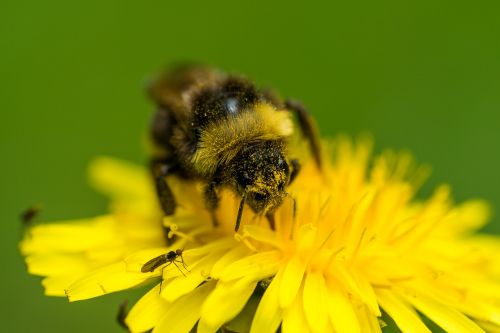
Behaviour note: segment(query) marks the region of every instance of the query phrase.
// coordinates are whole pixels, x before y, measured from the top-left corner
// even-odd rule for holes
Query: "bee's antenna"
[[[239,232],[238,231],[240,224],[242,215],[245,202],[247,193],[245,192],[244,192],[241,199],[238,211],[235,228],[235,232]]]

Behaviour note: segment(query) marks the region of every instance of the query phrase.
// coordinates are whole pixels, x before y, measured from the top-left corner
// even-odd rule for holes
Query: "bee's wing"
[[[141,271],[143,273],[149,272],[153,272],[156,268],[166,263],[166,258],[163,254],[159,256],[152,259],[147,262],[142,266]]]

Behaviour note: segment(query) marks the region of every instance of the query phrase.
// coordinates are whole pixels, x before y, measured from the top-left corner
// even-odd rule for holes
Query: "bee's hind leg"
[[[275,224],[275,219],[274,210],[273,212],[269,212],[265,214],[267,221],[268,219],[269,225],[271,230],[275,230],[276,222]]]
[[[166,180],[166,177],[173,172],[175,168],[175,164],[164,160],[152,159],[150,162],[150,166],[157,194],[158,201],[165,216],[169,216],[174,215],[177,204],[173,193]],[[170,230],[170,226],[163,226],[164,237],[167,244],[169,246],[175,241],[175,237],[169,237]],[[162,226],[163,224],[163,218],[162,220]]]
[[[219,223],[216,214],[216,210],[219,204],[220,199],[217,193],[217,188],[219,185],[219,183],[215,181],[212,181],[206,185],[204,192],[205,203],[209,212],[210,212],[213,226],[216,227],[220,224]]]
[[[165,215],[169,216],[174,214],[177,204],[173,193],[166,180],[166,177],[170,174],[172,174],[175,168],[175,164],[171,162],[167,161],[157,160],[151,160],[151,169],[152,173],[155,183],[156,190],[160,205]]]
[[[299,102],[295,100],[285,100],[285,108],[290,111],[294,112],[297,116],[298,122],[302,133],[306,138],[309,142],[311,153],[315,161],[318,168],[321,169],[322,164],[320,143],[319,136],[319,132],[316,124],[314,119],[303,105]]]

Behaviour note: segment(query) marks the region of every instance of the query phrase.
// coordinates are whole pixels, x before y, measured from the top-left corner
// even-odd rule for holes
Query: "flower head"
[[[500,244],[497,237],[473,234],[488,220],[489,208],[483,201],[475,200],[454,206],[447,186],[439,187],[428,200],[415,199],[415,193],[426,174],[426,169],[415,165],[409,155],[387,152],[372,160],[369,141],[354,144],[345,138],[328,143],[330,157],[320,174],[312,161],[306,162],[300,174],[288,190],[289,194],[275,214],[274,226],[265,218],[245,208],[239,233],[234,234],[234,224],[240,200],[224,190],[217,218],[219,226],[214,229],[210,216],[205,210],[199,183],[169,179],[179,204],[176,214],[162,219],[152,186],[146,171],[109,159],[96,160],[92,169],[93,181],[112,196],[111,214],[78,223],[36,226],[21,244],[31,273],[45,276],[46,292],[51,295],[66,295],[72,302],[126,289],[153,280],[157,284],[136,303],[125,320],[133,333],[152,329],[156,332],[188,332],[194,327],[200,332],[214,332],[223,326],[237,332],[274,332],[281,326],[282,332],[381,332],[381,313],[386,313],[404,332],[430,332],[421,316],[426,316],[448,332],[481,332],[500,328],[500,261],[496,259]],[[143,273],[145,263],[180,248],[186,268],[166,260]]]

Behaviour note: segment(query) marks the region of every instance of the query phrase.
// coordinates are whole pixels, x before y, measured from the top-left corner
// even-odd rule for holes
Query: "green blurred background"
[[[500,137],[500,2],[386,1],[316,2],[294,3],[290,1],[208,1],[196,3],[192,1],[43,1],[3,0],[0,6],[0,32],[1,192],[0,199],[2,272],[0,279],[2,291],[0,305],[1,332],[120,332],[114,318],[118,304],[126,295],[112,295],[91,301],[68,304],[65,299],[44,297],[38,278],[27,275],[16,245],[20,237],[19,213],[33,203],[44,203],[43,220],[91,216],[105,211],[106,200],[91,190],[86,183],[86,165],[95,155],[106,154],[142,163],[146,159],[142,143],[153,108],[143,96],[144,79],[166,64],[187,60],[196,60],[228,70],[244,73],[262,85],[274,87],[284,95],[301,99],[315,115],[324,134],[371,132],[376,139],[377,149],[384,147],[409,148],[421,160],[433,165],[433,175],[423,191],[426,195],[440,182],[452,183],[457,201],[473,197],[484,197],[500,208],[500,157],[497,150]],[[488,231],[500,231],[499,218],[495,217]]]

